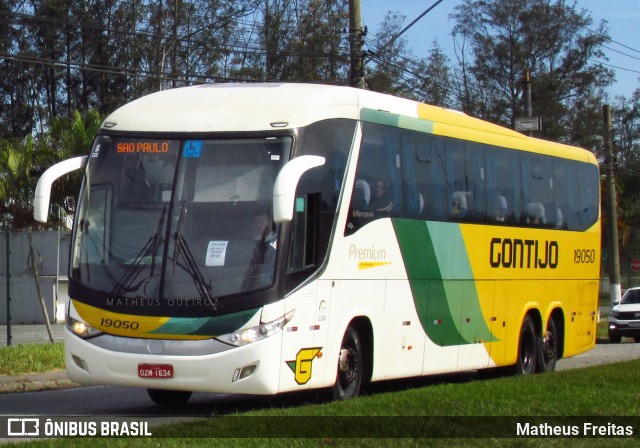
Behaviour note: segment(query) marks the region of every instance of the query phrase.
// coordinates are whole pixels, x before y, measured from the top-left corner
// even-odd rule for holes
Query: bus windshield
[[[170,301],[178,299],[201,299],[213,305],[220,297],[267,287],[273,283],[279,228],[272,221],[272,194],[274,181],[280,169],[290,157],[292,137],[249,138],[217,140],[165,140],[98,136],[91,154],[79,206],[74,238],[71,277],[81,285],[115,299],[146,299],[156,301]]]

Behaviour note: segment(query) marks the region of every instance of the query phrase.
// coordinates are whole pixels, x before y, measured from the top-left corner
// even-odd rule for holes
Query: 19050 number
[[[579,264],[588,264],[595,263],[596,259],[596,251],[593,249],[575,249],[574,252],[574,263]]]
[[[136,330],[139,329],[139,323],[134,321],[129,321],[116,319],[102,318],[101,321],[101,326],[109,328],[126,329]]]

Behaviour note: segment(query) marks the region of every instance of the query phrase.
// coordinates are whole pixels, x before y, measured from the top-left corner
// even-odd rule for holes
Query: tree
[[[407,40],[402,37],[396,38],[406,17],[398,13],[389,11],[385,16],[369,46],[372,53],[369,58],[376,64],[367,71],[367,86],[372,90],[411,98],[415,98],[413,81],[409,75],[411,54],[407,48]]]
[[[14,229],[21,229],[34,225],[33,214],[33,198],[37,181],[46,168],[61,160],[76,156],[88,155],[93,139],[103,120],[96,111],[91,111],[83,115],[76,110],[71,119],[62,117],[54,120],[49,133],[41,138],[35,139],[30,136],[22,140],[0,140],[0,214],[5,222],[9,222]],[[79,189],[82,174],[78,172],[58,180],[52,194],[52,205],[62,208],[68,216],[75,211],[75,198]],[[57,216],[52,216],[50,224],[54,226],[58,224]]]
[[[619,97],[613,110],[614,140],[616,182],[618,191],[619,229],[622,242],[621,247],[621,259],[629,259],[640,255],[640,188],[638,184],[638,178],[640,174],[640,88],[632,94],[631,100],[624,97]]]
[[[451,80],[452,76],[449,66],[450,61],[444,53],[436,41],[433,41],[429,54],[425,60],[419,61],[413,71],[420,74],[418,90],[425,93],[420,99],[424,102],[435,105],[444,106],[451,104],[451,100],[450,96],[452,92]]]
[[[469,43],[473,58],[466,76],[472,75],[481,87],[490,91],[492,99],[487,108],[481,109],[463,104],[463,109],[481,110],[483,118],[499,122],[513,127],[517,116],[523,113],[523,75],[529,69],[533,83],[533,104],[534,114],[542,115],[545,123],[542,136],[556,140],[580,144],[582,135],[573,134],[569,125],[581,122],[585,118],[577,115],[604,95],[603,89],[612,82],[612,73],[601,66],[590,62],[593,57],[603,57],[601,46],[609,40],[604,24],[600,25],[595,33],[588,31],[593,22],[587,11],[578,9],[563,0],[465,0],[456,8],[453,18],[457,21],[453,31],[457,38]]]
[[[268,80],[343,82],[346,75],[347,54],[346,41],[341,31],[348,27],[347,0],[263,0],[262,11],[262,25],[260,33],[260,45],[264,50],[265,56],[258,71]]]
[[[33,224],[33,197],[37,178],[51,162],[53,154],[49,149],[38,146],[32,137],[28,136],[24,140],[5,141],[0,142],[2,153],[0,160],[0,213],[4,224],[9,224],[15,229],[23,229]]]

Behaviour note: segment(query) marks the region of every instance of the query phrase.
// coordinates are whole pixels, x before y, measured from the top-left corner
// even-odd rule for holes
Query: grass
[[[64,347],[62,343],[54,344],[26,344],[0,348],[0,375],[18,375],[30,373],[40,373],[64,368]]]
[[[241,400],[237,406],[247,410],[236,410],[235,404],[211,404],[214,416],[152,428],[153,438],[105,439],[91,439],[92,448],[127,446],[138,447],[235,447],[258,446],[289,447],[365,447],[378,446],[401,447],[428,446],[510,446],[514,447],[565,446],[629,446],[637,444],[637,440],[621,438],[513,438],[516,421],[557,425],[596,423],[633,424],[636,438],[640,430],[640,394],[635,387],[640,369],[640,360],[525,377],[510,377],[482,380],[470,375],[458,375],[399,382],[380,383],[369,388],[366,396],[344,402],[318,402],[314,394],[298,394],[252,400]],[[65,439],[33,442],[23,446],[46,447],[85,447],[88,439]],[[416,435],[437,434],[447,437],[466,434],[473,425],[479,438],[420,438]],[[481,438],[485,432],[495,438]]]

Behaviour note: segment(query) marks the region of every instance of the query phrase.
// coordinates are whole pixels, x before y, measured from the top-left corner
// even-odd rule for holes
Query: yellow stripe
[[[99,330],[116,335],[130,337],[162,337],[162,335],[149,335],[148,333],[157,329],[167,322],[170,318],[155,316],[145,316],[133,315],[111,312],[82,303],[76,300],[72,300],[72,304],[79,315],[86,323]]]
[[[358,268],[359,270],[363,270],[377,267],[387,265],[392,263],[390,262],[380,262],[366,261],[362,261],[358,263]]]

